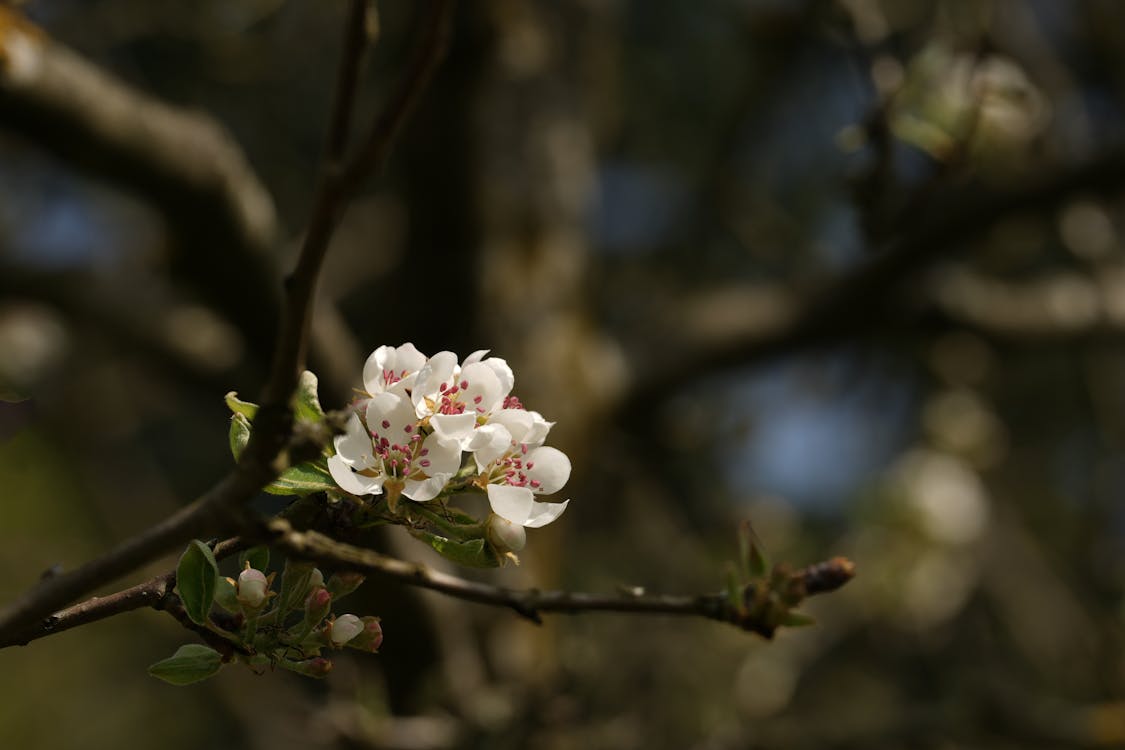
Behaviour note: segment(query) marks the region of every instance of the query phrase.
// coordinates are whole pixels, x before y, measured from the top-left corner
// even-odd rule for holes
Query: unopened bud
[[[305,600],[305,622],[314,624],[319,622],[328,615],[331,607],[332,598],[327,589],[320,587],[312,591]]]
[[[511,552],[517,552],[523,549],[526,543],[526,533],[522,525],[513,523],[493,513],[489,518],[487,524],[487,536],[489,541],[500,553]]]
[[[250,610],[258,610],[266,601],[269,594],[269,582],[264,573],[253,568],[248,567],[240,573],[236,586],[236,597],[239,603]]]
[[[332,669],[333,665],[332,661],[323,657],[316,657],[300,661],[290,661],[284,660],[280,662],[283,667],[291,671],[307,676],[317,678],[323,678],[327,676]]]
[[[337,618],[329,624],[329,637],[333,645],[339,647],[350,642],[364,630],[364,623],[360,618],[352,614],[344,614]]]
[[[383,638],[379,617],[369,616],[362,617],[363,630],[346,644],[348,647],[366,651],[374,652],[378,650],[382,644]]]

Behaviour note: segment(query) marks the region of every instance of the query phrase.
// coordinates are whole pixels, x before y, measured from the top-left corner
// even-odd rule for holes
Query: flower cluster
[[[513,551],[523,547],[523,527],[541,527],[559,517],[569,503],[538,502],[534,497],[558,492],[568,480],[572,466],[564,453],[544,444],[552,424],[537,412],[527,410],[511,393],[514,386],[513,371],[503,359],[487,356],[487,350],[476,351],[459,363],[456,354],[446,351],[427,357],[409,343],[397,347],[381,346],[370,355],[363,370],[364,392],[348,422],[345,433],[334,440],[335,455],[328,458],[328,469],[339,488],[352,496],[385,495],[392,509],[402,496],[418,503],[475,487],[486,492],[494,516],[488,520],[489,539],[499,547]],[[452,481],[471,476],[468,482]]]

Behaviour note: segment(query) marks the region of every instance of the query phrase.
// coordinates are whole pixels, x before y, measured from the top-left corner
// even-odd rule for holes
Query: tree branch
[[[541,623],[541,613],[576,614],[593,611],[645,614],[667,614],[702,617],[728,623],[769,637],[778,625],[770,608],[740,608],[733,606],[727,593],[691,595],[608,595],[560,591],[518,590],[472,581],[429,569],[424,565],[385,556],[374,551],[340,542],[316,531],[296,531],[285,519],[274,519],[267,524],[266,532],[272,544],[295,556],[368,574],[381,576],[464,600],[511,609],[532,622]],[[806,596],[835,591],[854,576],[854,564],[843,558],[835,558],[789,574],[786,580],[793,582],[797,602]],[[744,602],[754,600],[755,590],[748,586],[743,592]]]
[[[921,273],[942,257],[951,257],[964,249],[973,238],[1000,220],[1014,214],[1047,210],[1080,193],[1110,194],[1125,187],[1125,151],[1113,151],[1078,167],[1070,168],[1015,190],[999,191],[982,187],[953,189],[945,197],[935,196],[930,209],[896,240],[861,265],[789,308],[780,308],[761,322],[731,328],[731,336],[715,336],[704,346],[671,358],[662,350],[661,360],[639,370],[647,374],[632,385],[618,409],[629,412],[705,375],[853,335],[883,320],[896,285]]]

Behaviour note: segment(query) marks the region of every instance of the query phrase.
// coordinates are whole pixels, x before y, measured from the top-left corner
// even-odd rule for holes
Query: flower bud
[[[331,643],[336,647],[340,647],[351,641],[363,631],[365,626],[363,621],[354,614],[344,614],[329,623],[328,632]]]
[[[346,646],[365,651],[374,652],[378,650],[382,644],[383,638],[380,622],[378,617],[370,616],[362,617],[363,627],[362,631],[348,642]]]
[[[306,599],[305,604],[305,622],[311,625],[319,622],[328,615],[331,607],[332,598],[327,589],[321,587],[313,590]]]
[[[269,595],[269,582],[264,573],[253,568],[248,567],[240,573],[236,586],[236,598],[241,605],[250,610],[256,610],[262,607]]]
[[[516,524],[493,513],[489,518],[487,524],[487,537],[489,541],[500,553],[517,552],[523,549],[526,543],[526,533],[522,525]]]
[[[317,678],[325,678],[332,669],[333,665],[332,661],[323,657],[315,657],[300,661],[292,661],[284,660],[280,662],[281,666],[289,670],[305,676]]]

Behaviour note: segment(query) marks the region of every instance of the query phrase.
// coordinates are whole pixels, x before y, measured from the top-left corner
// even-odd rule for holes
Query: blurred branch
[[[342,173],[335,170],[349,115],[364,44],[355,26],[366,23],[367,0],[353,0],[345,28],[345,43],[325,160],[326,164],[314,204],[313,215],[294,272],[286,279],[286,299],[273,362],[251,439],[235,469],[192,504],[128,540],[110,552],[70,572],[46,580],[0,611],[0,642],[16,637],[38,620],[98,586],[127,573],[195,537],[217,530],[234,529],[246,524],[244,504],[288,465],[293,423],[289,402],[302,366],[317,279],[335,223],[359,177],[381,164],[392,142],[429,81],[444,52],[451,16],[452,0],[435,0],[424,36],[413,61],[357,158]],[[8,26],[0,25],[0,43],[9,42],[0,55],[3,70],[17,79],[34,74],[42,64],[29,57],[48,47],[38,35],[20,26],[13,34]],[[92,85],[105,84],[99,74],[87,70]],[[17,58],[12,56],[11,43],[14,39]],[[6,10],[0,20],[12,20]],[[340,179],[342,174],[354,175],[347,181]],[[69,52],[62,59],[70,64]]]
[[[935,198],[924,215],[913,217],[913,224],[881,252],[815,293],[794,297],[791,308],[781,305],[762,321],[744,321],[731,327],[726,335],[712,335],[706,345],[673,357],[662,351],[660,359],[639,370],[645,374],[633,384],[618,408],[629,412],[702,377],[798,349],[806,348],[856,335],[883,322],[899,282],[918,276],[936,261],[965,250],[970,242],[1000,219],[1023,212],[1046,211],[1079,193],[1110,193],[1125,187],[1125,151],[1108,152],[1092,162],[1061,171],[1039,182],[1008,191],[997,191],[981,186],[949,190],[944,198]]]
[[[72,164],[132,190],[157,203],[164,212],[195,224],[203,214],[209,223],[222,225],[225,234],[250,247],[265,248],[272,242],[276,219],[272,201],[230,135],[210,117],[166,105],[116,79],[49,38],[12,8],[0,6],[0,114],[4,127],[25,136]],[[200,214],[203,205],[213,210]]]
[[[64,164],[129,191],[161,212],[173,231],[175,259],[209,301],[230,315],[235,301],[246,304],[240,321],[251,346],[269,342],[277,304],[276,271],[269,253],[278,230],[274,203],[232,136],[209,115],[168,105],[119,80],[48,37],[12,8],[0,5],[0,125],[60,158]],[[248,284],[246,279],[264,279],[266,283]]]
[[[575,614],[593,611],[645,614],[665,614],[695,616],[733,624],[743,629],[769,637],[780,623],[773,620],[777,612],[769,607],[754,607],[753,603],[758,593],[775,594],[772,585],[768,592],[759,592],[749,585],[742,592],[744,607],[734,607],[727,593],[691,595],[659,595],[655,594],[609,595],[562,591],[517,590],[464,579],[429,569],[424,565],[388,557],[371,550],[342,543],[316,531],[297,531],[284,519],[276,519],[267,524],[270,542],[291,554],[320,563],[338,565],[346,569],[390,578],[405,584],[433,590],[449,596],[492,606],[505,607],[536,623],[541,623],[541,613]],[[829,592],[838,589],[854,576],[854,564],[843,558],[836,558],[784,575],[781,587],[792,586],[793,606],[806,596]]]

